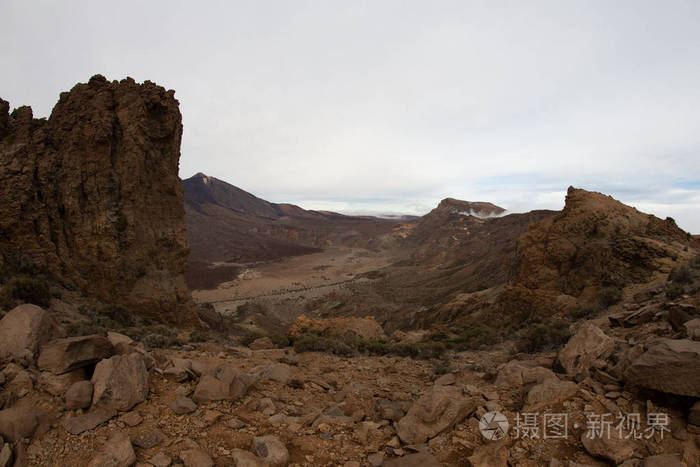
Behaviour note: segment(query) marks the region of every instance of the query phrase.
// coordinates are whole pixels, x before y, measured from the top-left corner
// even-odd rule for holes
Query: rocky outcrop
[[[349,333],[361,338],[372,339],[386,340],[387,337],[382,328],[372,317],[357,318],[351,317],[316,319],[309,318],[302,314],[290,325],[288,333],[293,337],[297,337],[306,332],[319,333],[327,333],[333,335],[342,336]]]
[[[139,84],[129,78],[111,82],[97,74],[86,84],[78,84],[69,92],[63,93],[48,119],[34,120],[30,107],[19,107],[9,114],[9,103],[0,101],[0,264],[11,273],[22,264],[33,263],[36,269],[65,284],[74,286],[102,300],[127,306],[135,312],[155,317],[177,319],[188,316],[189,294],[184,281],[187,253],[182,186],[178,174],[182,130],[181,117],[174,93],[149,81]]]
[[[563,349],[558,353],[558,360],[569,376],[574,376],[578,374],[589,375],[589,371],[596,359],[604,359],[608,357],[614,349],[615,345],[614,339],[607,336],[601,329],[594,325],[589,323],[584,323],[575,335],[571,338]]]
[[[659,268],[661,261],[678,255],[688,241],[687,233],[677,227],[672,219],[662,220],[625,205],[609,196],[570,187],[566,197],[565,207],[559,214],[534,224],[527,233],[519,237],[517,248],[519,262],[515,275],[516,281],[530,288],[542,288],[554,290],[577,297],[585,293],[593,293],[601,286],[609,285],[622,286],[627,284],[644,282]]]

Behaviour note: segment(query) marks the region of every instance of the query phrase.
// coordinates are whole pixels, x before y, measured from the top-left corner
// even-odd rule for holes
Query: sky
[[[31,105],[36,117],[48,117],[60,93],[100,72],[110,80],[130,76],[139,81],[150,80],[176,91],[184,123],[180,176],[185,179],[200,171],[233,184],[269,201],[295,203],[310,209],[327,209],[349,213],[424,214],[445,197],[493,202],[513,212],[542,208],[561,209],[568,185],[599,191],[663,218],[671,215],[683,229],[700,234],[700,4],[697,0],[415,1],[158,1],[0,1],[3,26],[0,31],[0,95],[14,106]]]

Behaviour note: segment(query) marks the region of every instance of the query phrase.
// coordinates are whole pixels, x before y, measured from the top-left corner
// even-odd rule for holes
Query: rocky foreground
[[[700,466],[700,321],[689,296],[670,302],[659,285],[636,292],[632,300],[598,318],[575,325],[572,339],[556,353],[514,354],[508,343],[487,351],[451,352],[439,368],[432,361],[390,356],[359,356],[347,358],[319,352],[296,353],[291,347],[278,348],[267,338],[259,338],[247,347],[206,342],[184,344],[167,349],[151,349],[119,333],[61,338],[49,312],[28,303],[14,308],[0,322],[0,356],[6,363],[0,375],[2,390],[0,467],[15,465],[168,466],[361,465],[410,466],[414,465],[537,466],[623,465],[630,466]],[[369,334],[382,329],[370,320],[335,320],[331,324],[300,319],[289,332],[313,331]],[[478,424],[492,411],[503,414],[510,425],[502,439],[488,439],[481,431],[494,428]],[[422,333],[397,333],[395,339],[420,341]],[[558,432],[545,423],[545,416],[559,416]],[[589,437],[598,429],[604,431],[607,419],[608,434]]]

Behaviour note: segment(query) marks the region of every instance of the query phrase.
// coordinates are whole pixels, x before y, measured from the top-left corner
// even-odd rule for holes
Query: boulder
[[[64,396],[65,404],[66,408],[71,410],[87,408],[92,404],[93,386],[91,382],[86,380],[83,380],[75,383],[69,387]]]
[[[270,366],[264,369],[263,370],[260,375],[262,378],[266,378],[275,381],[279,382],[282,384],[287,384],[291,376],[292,371],[292,367],[284,363],[278,363]]]
[[[203,451],[199,449],[188,449],[181,452],[179,456],[182,461],[186,467],[212,467],[214,464],[211,458],[208,454]]]
[[[34,382],[30,373],[25,370],[21,370],[5,385],[6,389],[16,398],[21,398],[29,394],[34,389]]]
[[[689,338],[695,341],[700,341],[700,319],[696,318],[688,321],[684,323],[685,332]]]
[[[542,406],[562,402],[574,396],[578,390],[578,386],[573,382],[550,378],[539,384],[532,387],[528,393],[526,400],[530,410],[536,406]]]
[[[41,369],[49,371],[55,374],[63,374],[79,368],[87,367],[96,363],[103,359],[111,356],[113,352],[113,347],[109,341],[104,337],[99,335],[84,336],[53,340],[42,347],[38,361],[38,365]]]
[[[620,434],[617,430],[611,429],[610,434],[602,433],[602,437],[595,433],[584,432],[581,437],[581,441],[585,449],[590,455],[608,460],[617,465],[633,456],[635,444],[630,440],[625,438],[625,433]]]
[[[204,403],[222,400],[233,400],[242,397],[255,382],[255,378],[247,374],[241,372],[232,365],[228,364],[224,364],[216,368],[211,372],[203,375],[200,380],[195,389],[193,397],[194,401],[198,403]]]
[[[38,386],[42,389],[54,396],[63,396],[70,387],[75,383],[86,380],[87,376],[84,368],[80,368],[57,376],[50,372],[41,372],[38,378]]]
[[[269,337],[262,337],[253,341],[248,347],[252,350],[259,350],[274,349],[277,347],[272,341]]]
[[[397,434],[405,444],[421,444],[448,428],[458,423],[476,410],[483,401],[481,397],[466,398],[460,388],[453,386],[432,386],[424,395],[415,402],[406,415],[397,424]]]
[[[37,306],[30,304],[24,304],[16,307],[7,313],[0,321],[0,360],[7,360],[11,359],[20,360],[29,355],[32,361],[36,358],[39,348],[50,340],[54,331],[54,324],[48,312]]]
[[[142,449],[150,449],[160,444],[164,441],[165,437],[160,430],[154,429],[156,430],[151,430],[143,431],[135,435],[131,440],[133,445]]]
[[[508,465],[507,461],[509,456],[509,452],[506,446],[499,442],[493,442],[477,448],[472,455],[468,459],[473,466],[486,467],[507,467]]]
[[[643,467],[686,467],[686,464],[682,462],[679,456],[674,454],[662,454],[648,457],[644,460]]]
[[[96,408],[90,412],[67,419],[62,421],[61,424],[66,431],[74,435],[77,435],[85,431],[93,429],[102,424],[107,422],[117,414],[116,410],[108,408]]]
[[[520,362],[513,360],[503,365],[500,369],[494,384],[499,387],[519,387],[525,384],[530,384],[535,382],[540,383],[547,379],[557,378],[555,374],[550,370],[546,368],[537,366],[528,366]]]
[[[88,467],[129,467],[136,463],[136,456],[129,438],[124,432],[118,431],[106,442],[96,456],[89,462]]]
[[[341,336],[349,333],[361,338],[373,340],[386,340],[387,337],[382,328],[373,317],[366,317],[362,318],[352,317],[327,318],[315,319],[309,318],[302,314],[290,325],[288,332],[290,336],[295,337],[307,332],[325,332],[332,335]]]
[[[615,340],[608,336],[598,327],[590,323],[584,323],[558,354],[558,360],[569,376],[574,376],[578,374],[583,374],[589,377],[589,369],[592,367],[595,360],[607,358],[615,348]]]
[[[285,445],[278,437],[272,435],[253,437],[252,449],[255,453],[271,466],[286,466],[289,461],[289,453]]]
[[[679,340],[667,339],[660,339],[657,343],[631,363],[623,374],[628,384],[647,388],[667,393],[696,397],[700,397],[700,342],[683,339]]]
[[[107,338],[111,344],[115,347],[119,345],[125,345],[129,346],[134,343],[133,339],[123,334],[115,332],[107,332]]]
[[[188,359],[177,358],[173,358],[169,361],[171,365],[162,372],[166,377],[170,377],[178,382],[183,382],[196,377],[192,364],[192,361]]]
[[[197,406],[190,398],[183,396],[179,396],[170,404],[170,408],[172,409],[175,414],[180,415],[190,413],[196,410]]]
[[[233,460],[235,466],[240,467],[268,467],[268,464],[264,460],[258,457],[254,454],[248,451],[240,449],[233,449],[230,456]]]
[[[137,404],[147,399],[149,388],[149,382],[148,373],[142,358],[137,354],[133,353],[126,355],[119,355],[100,361],[96,367],[92,379],[94,388],[93,405],[115,409],[121,411],[129,411]]]
[[[700,426],[700,401],[696,401],[692,407],[691,408],[688,415],[688,423],[689,423],[696,426]]]
[[[0,434],[5,439],[13,443],[25,438],[31,438],[35,433],[40,435],[46,432],[50,426],[50,421],[48,415],[44,412],[32,407],[14,407],[0,411]]]
[[[11,467],[13,455],[11,447],[9,443],[4,443],[0,442],[2,448],[0,451],[0,467]]]
[[[169,467],[172,463],[172,459],[166,454],[161,452],[150,458],[148,462],[155,467]]]

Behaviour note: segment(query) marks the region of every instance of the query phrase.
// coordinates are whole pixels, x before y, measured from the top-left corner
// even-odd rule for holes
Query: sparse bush
[[[4,285],[0,291],[0,305],[10,308],[17,305],[21,302],[30,303],[43,307],[47,307],[50,305],[51,295],[49,284],[44,276],[38,276],[32,277],[24,275],[20,275],[12,278]]]
[[[382,355],[389,354],[417,359],[426,359],[439,358],[445,353],[447,346],[442,342],[429,341],[412,344],[394,344],[381,340],[372,340],[360,338],[352,335],[340,336],[331,336],[321,333],[307,332],[295,338],[293,344],[294,350],[299,353],[309,351],[325,352],[347,357],[355,356],[359,354]]]
[[[134,325],[134,321],[133,316],[127,309],[121,306],[112,304],[107,304],[100,310],[100,314],[108,318],[113,321],[119,325],[127,327]]]
[[[291,341],[290,340],[286,335],[282,334],[273,334],[269,336],[270,340],[279,348],[289,347],[291,345]]]
[[[598,295],[598,299],[602,307],[606,308],[617,303],[619,303],[622,299],[622,294],[621,290],[617,287],[611,286],[601,288]]]
[[[589,304],[585,304],[573,307],[569,310],[569,314],[572,318],[576,320],[593,317],[603,310],[600,306],[596,305]]]
[[[700,269],[700,254],[693,258],[690,263],[690,267],[691,267],[694,269]]]
[[[684,265],[673,269],[669,275],[669,281],[678,284],[691,284],[693,281],[695,275],[692,269],[688,265]]]
[[[167,348],[180,343],[176,336],[176,332],[168,326],[162,325],[153,325],[135,328],[131,328],[125,331],[130,338],[141,341],[145,346],[153,348]]]
[[[250,331],[245,334],[239,338],[239,343],[244,346],[248,347],[256,340],[265,336],[266,335],[258,331]]]
[[[667,286],[666,291],[666,297],[672,300],[676,299],[685,293],[684,286],[676,282],[672,282]]]
[[[209,340],[210,338],[209,333],[203,330],[198,329],[191,332],[189,338],[190,342],[198,343],[199,342],[205,342]]]
[[[525,334],[518,343],[518,352],[533,353],[544,351],[553,350],[563,345],[568,341],[570,334],[567,323],[562,322],[554,322],[550,323],[541,323],[535,324],[528,329]]]
[[[465,329],[460,336],[450,341],[451,347],[458,351],[471,350],[479,349],[490,346],[495,345],[503,340],[502,337],[497,330],[493,327],[485,325],[478,325]]]

